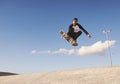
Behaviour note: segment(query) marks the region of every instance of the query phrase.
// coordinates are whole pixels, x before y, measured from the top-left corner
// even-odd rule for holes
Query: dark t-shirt
[[[78,23],[76,25],[76,29],[75,26],[74,27],[72,23],[69,27],[68,35],[73,32],[83,31],[86,35],[90,34]],[[79,30],[77,28],[78,26]]]

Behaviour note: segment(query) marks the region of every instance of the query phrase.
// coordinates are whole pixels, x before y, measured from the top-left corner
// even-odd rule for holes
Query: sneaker
[[[78,46],[78,43],[74,43],[76,44],[73,44],[73,46]]]

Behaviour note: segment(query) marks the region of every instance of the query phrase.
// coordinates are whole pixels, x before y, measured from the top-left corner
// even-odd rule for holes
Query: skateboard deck
[[[62,38],[68,42],[73,46],[78,46],[78,44],[73,38],[68,35],[67,36],[67,32],[66,34],[63,30],[59,32],[61,33],[59,34],[63,37]]]

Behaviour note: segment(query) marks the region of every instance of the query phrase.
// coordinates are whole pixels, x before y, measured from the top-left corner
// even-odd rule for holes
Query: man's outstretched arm
[[[88,38],[91,38],[91,35],[79,24],[78,24],[81,30],[86,34]]]

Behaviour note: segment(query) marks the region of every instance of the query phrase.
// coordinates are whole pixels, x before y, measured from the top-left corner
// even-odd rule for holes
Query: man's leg
[[[72,37],[76,42],[76,40],[82,33],[82,31],[80,31],[76,33],[75,32],[67,33],[70,37]]]
[[[72,27],[71,30],[66,34],[69,36],[74,39],[75,33],[74,34],[74,29]]]
[[[74,39],[75,39],[75,33],[73,32],[69,33],[68,32],[68,36],[69,36]]]
[[[74,38],[72,39],[76,40],[77,40],[77,39],[82,33],[82,31],[80,31],[74,34]]]

